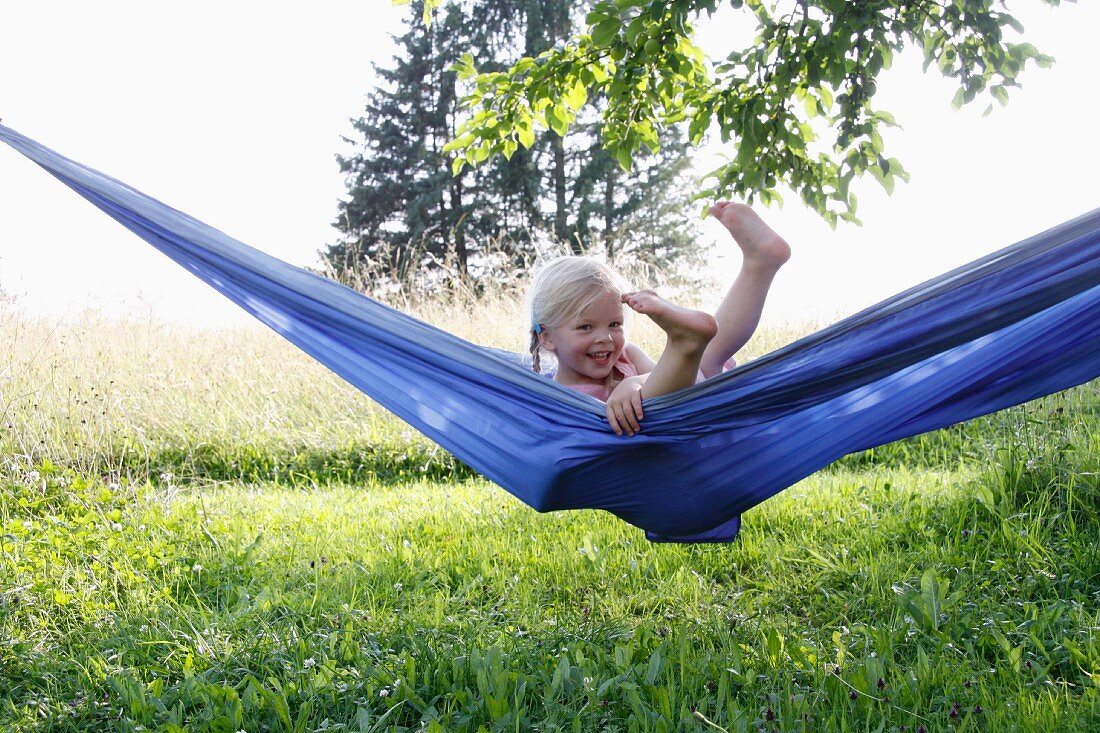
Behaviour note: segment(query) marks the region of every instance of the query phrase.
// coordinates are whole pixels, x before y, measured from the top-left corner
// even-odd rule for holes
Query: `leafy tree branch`
[[[957,108],[984,96],[1003,105],[1029,62],[1045,67],[1053,60],[1028,43],[1008,39],[1024,30],[1000,0],[919,0],[911,2],[880,0],[729,0],[729,6],[753,14],[757,28],[755,43],[711,64],[693,41],[695,25],[713,21],[719,0],[600,0],[587,15],[585,29],[564,44],[519,61],[504,71],[480,73],[469,54],[454,67],[469,87],[463,102],[470,114],[446,150],[456,153],[453,171],[532,146],[539,128],[565,135],[588,100],[602,99],[601,140],[623,169],[631,169],[637,156],[657,150],[661,129],[686,123],[690,142],[698,146],[711,131],[736,147],[736,156],[710,173],[701,198],[732,196],[769,202],[779,198],[779,188],[790,189],[834,226],[838,220],[855,221],[857,201],[849,187],[854,179],[871,174],[888,192],[908,176],[901,163],[886,152],[882,131],[897,124],[890,113],[873,105],[878,78],[904,47],[920,47],[926,64],[959,83],[953,103]],[[1054,7],[1060,0],[1041,0]]]

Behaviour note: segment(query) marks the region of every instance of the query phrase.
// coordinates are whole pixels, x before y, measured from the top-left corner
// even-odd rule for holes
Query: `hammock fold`
[[[0,124],[0,137],[116,220],[450,452],[536,510],[603,509],[644,530],[653,541],[723,542],[735,537],[741,513],[846,454],[943,427],[1078,385],[1100,376],[1100,208],[920,285],[761,358],[680,392],[647,401],[642,434],[616,437],[607,426],[601,402],[530,372],[521,357],[475,345],[394,310],[327,279],[264,254],[105,175],[66,158]]]

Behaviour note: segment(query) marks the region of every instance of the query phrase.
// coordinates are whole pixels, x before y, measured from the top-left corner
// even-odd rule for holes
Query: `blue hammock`
[[[739,514],[846,454],[946,426],[1083,383],[1100,375],[1100,209],[911,289],[762,358],[680,392],[649,400],[642,434],[617,438],[606,424],[602,403],[526,370],[515,356],[469,343],[376,302],[334,282],[268,256],[113,179],[70,160],[1,125],[0,137],[115,219],[476,470],[539,511],[601,508],[644,530],[653,541],[729,541],[737,534]]]

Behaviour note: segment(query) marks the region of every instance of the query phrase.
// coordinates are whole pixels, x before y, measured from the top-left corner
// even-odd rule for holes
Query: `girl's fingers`
[[[622,435],[622,430],[619,424],[618,419],[613,410],[613,406],[608,404],[605,412],[610,426],[616,435]]]
[[[618,408],[620,424],[623,426],[625,431],[629,436],[633,436],[637,430],[637,425],[632,416],[625,408],[622,404],[616,407]]]
[[[628,415],[621,404],[609,405],[609,413],[611,413],[611,417],[614,421],[614,425],[619,429],[615,433],[620,435],[624,432],[631,436],[636,432],[637,428]]]
[[[627,394],[616,395],[605,405],[605,413],[609,424],[615,433],[621,436],[624,432],[631,437],[641,431],[640,422],[643,417],[641,389],[636,389]]]
[[[637,408],[633,403],[633,397],[632,401],[625,406],[630,409],[624,409],[624,414],[630,425],[632,431],[632,435],[640,430],[640,427],[638,423]]]

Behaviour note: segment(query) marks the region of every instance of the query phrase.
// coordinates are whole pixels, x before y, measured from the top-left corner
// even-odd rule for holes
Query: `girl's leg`
[[[665,300],[649,289],[623,295],[623,302],[634,310],[651,318],[666,334],[666,345],[656,364],[647,377],[642,390],[642,397],[648,398],[666,394],[695,384],[700,370],[700,363],[708,344],[719,328],[713,316],[704,312],[680,307]]]
[[[707,345],[698,366],[704,377],[708,378],[722,372],[725,364],[750,338],[758,325],[764,304],[775,274],[790,257],[791,251],[786,242],[746,205],[719,201],[710,211],[730,232],[743,253],[742,268],[716,311],[717,334]]]

